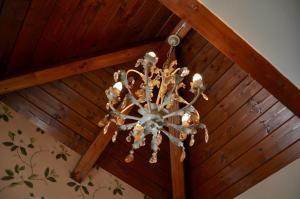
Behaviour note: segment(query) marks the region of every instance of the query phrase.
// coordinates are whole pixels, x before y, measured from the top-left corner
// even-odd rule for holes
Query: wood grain
[[[284,104],[296,114],[300,117],[300,92],[298,88],[285,77],[267,60],[231,29],[200,2],[196,0],[180,0],[176,1],[172,0],[161,0],[159,1],[180,17],[185,20],[200,34],[229,58],[250,74],[256,80]]]
[[[154,42],[149,44],[139,46],[128,49],[99,56],[82,60],[60,65],[53,68],[47,69],[40,71],[9,79],[0,82],[0,94],[13,91],[20,89],[29,87],[60,79],[70,76],[94,70],[102,68],[111,66],[111,65],[123,63],[140,58],[150,49],[157,49],[161,44],[161,42]]]

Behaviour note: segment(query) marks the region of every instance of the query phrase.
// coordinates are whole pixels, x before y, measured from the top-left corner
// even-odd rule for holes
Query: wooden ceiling
[[[155,0],[59,0],[48,0],[44,1],[36,0],[27,1],[19,0],[5,0],[0,2],[0,64],[1,68],[0,75],[2,79],[28,72],[39,70],[74,60],[114,51],[157,39],[166,37],[179,20],[174,14]]]
[[[231,61],[202,37],[193,30],[185,39],[181,45],[180,52],[181,61],[184,66],[189,66],[195,72],[201,73],[207,85],[207,91],[206,93],[209,97],[209,101],[200,100],[196,107],[209,130],[210,139],[207,145],[204,141],[204,135],[198,132],[195,145],[190,149],[186,169],[188,194],[190,198],[218,198],[222,199],[235,197],[290,162],[300,157],[300,119],[296,116],[265,89],[238,66]]]
[[[187,198],[233,198],[300,156],[300,119],[295,115],[241,68],[195,31],[190,31],[177,49],[180,66],[187,66],[194,72],[201,73],[207,86],[208,101],[200,100],[196,105],[203,121],[208,127],[210,135],[209,143],[205,145],[203,132],[198,132],[195,146],[188,151],[188,156],[185,162],[186,188]],[[2,79],[20,74],[51,67],[55,65],[126,48],[166,37],[180,20],[172,12],[155,0],[116,0],[112,1],[86,0],[12,1],[0,1],[0,62]],[[132,67],[135,60],[131,62],[77,75],[2,95],[1,100],[22,114],[29,120],[77,152],[83,154],[94,140],[100,131],[96,124],[106,114],[105,105],[107,101],[103,91],[113,82],[112,73],[115,69]],[[110,143],[98,161],[98,165],[125,181],[129,184],[154,198],[171,198],[172,191],[169,142],[164,139],[158,158],[158,163],[154,165],[147,163],[151,152],[148,146],[136,151],[135,160],[129,164],[124,163],[124,159],[131,147],[125,140],[126,134],[120,132],[116,144]]]

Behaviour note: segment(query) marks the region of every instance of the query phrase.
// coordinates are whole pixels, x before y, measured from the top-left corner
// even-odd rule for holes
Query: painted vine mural
[[[40,199],[63,198],[63,199],[70,198],[92,199],[101,198],[128,198],[132,199],[139,198],[149,199],[149,197],[136,190],[124,182],[118,179],[107,172],[100,168],[94,169],[89,177],[81,183],[78,183],[69,178],[70,173],[79,159],[79,155],[64,145],[56,141],[42,129],[34,126],[21,116],[12,110],[0,101],[0,154],[2,158],[0,165],[0,198],[13,198],[31,199],[36,198]]]

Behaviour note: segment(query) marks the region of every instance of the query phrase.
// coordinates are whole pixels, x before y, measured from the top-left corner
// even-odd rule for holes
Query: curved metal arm
[[[126,115],[120,112],[114,108],[111,104],[110,102],[109,105],[114,114],[118,115],[119,116],[124,119],[129,119],[136,120],[137,121],[141,119],[141,118],[136,117],[128,115]]]
[[[163,119],[165,119],[175,115],[177,115],[181,112],[184,112],[185,110],[186,109],[193,105],[197,100],[199,98],[200,94],[200,88],[197,89],[197,93],[196,95],[191,102],[184,107],[176,111],[172,112],[171,113],[164,116],[163,115]]]

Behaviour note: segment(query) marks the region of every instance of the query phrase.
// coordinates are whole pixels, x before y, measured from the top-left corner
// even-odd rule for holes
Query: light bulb
[[[116,82],[113,86],[113,88],[116,88],[117,90],[121,91],[123,86],[121,82]]]
[[[156,57],[156,54],[152,51],[147,53],[149,54],[147,55],[149,55],[154,58]]]
[[[192,81],[193,79],[193,82],[202,81],[202,77],[199,73],[195,73],[197,74],[194,74]]]
[[[182,121],[182,123],[187,123],[190,119],[191,115],[188,113],[184,113],[181,119]]]

